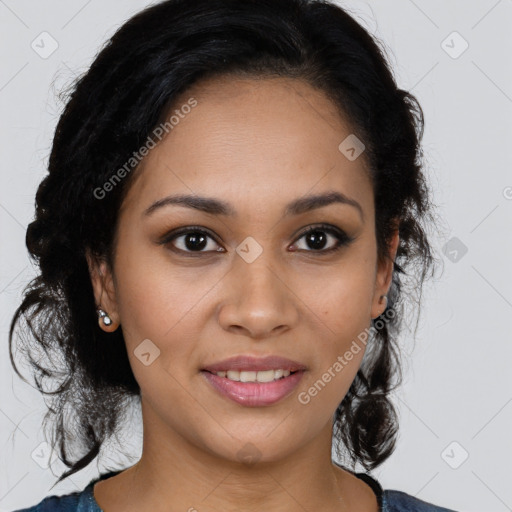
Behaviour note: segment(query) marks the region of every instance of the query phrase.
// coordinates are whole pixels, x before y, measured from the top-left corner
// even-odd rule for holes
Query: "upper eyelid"
[[[205,227],[197,226],[184,226],[184,227],[173,230],[168,234],[162,237],[162,244],[170,243],[180,237],[192,232],[199,232],[204,234],[211,238],[218,244],[221,243],[216,239],[221,237],[219,237]],[[301,229],[298,234],[294,236],[293,243],[299,240],[311,231],[318,230],[323,230],[340,240],[336,235],[341,237],[345,237],[350,240],[351,238],[344,230],[338,227],[322,224],[313,224]],[[196,252],[199,254],[202,252],[209,252],[207,251],[184,251],[187,252]]]

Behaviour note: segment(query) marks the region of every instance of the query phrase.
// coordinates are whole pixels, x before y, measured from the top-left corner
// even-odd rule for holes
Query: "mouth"
[[[223,372],[235,372],[244,373],[272,371],[278,372],[283,371],[295,372],[301,370],[306,370],[306,366],[299,362],[283,357],[275,355],[271,355],[263,357],[258,357],[247,355],[238,355],[206,366],[201,369],[212,373]],[[236,374],[232,373],[233,377]],[[280,374],[278,378],[282,376]]]
[[[208,366],[202,369],[201,373],[212,388],[222,396],[242,405],[250,407],[268,406],[282,400],[293,392],[307,369],[305,365],[289,359],[276,356],[268,356],[264,358],[257,358],[250,356],[237,356]]]
[[[281,369],[274,370],[270,369],[271,370],[249,371],[228,370],[226,371],[209,372],[219,377],[228,379],[235,382],[253,382],[266,383],[280,380],[289,376],[303,370],[295,370],[293,371]]]

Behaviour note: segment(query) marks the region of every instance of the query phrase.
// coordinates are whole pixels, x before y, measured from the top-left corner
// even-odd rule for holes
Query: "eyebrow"
[[[149,216],[157,210],[168,205],[175,205],[182,206],[198,210],[212,215],[235,216],[237,215],[236,211],[229,203],[215,198],[192,195],[172,195],[158,200],[153,203],[143,212],[143,216]],[[364,213],[360,204],[356,201],[337,191],[328,191],[321,194],[304,196],[289,203],[284,210],[284,216],[297,215],[301,214],[333,204],[344,204],[349,205],[357,209],[362,220],[364,221]]]

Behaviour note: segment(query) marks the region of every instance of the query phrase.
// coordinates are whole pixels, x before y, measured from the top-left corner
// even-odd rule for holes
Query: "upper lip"
[[[282,357],[274,355],[270,355],[265,357],[258,357],[241,355],[229,358],[204,367],[203,370],[211,372],[217,372],[230,370],[245,371],[255,371],[276,370],[280,369],[292,371],[305,370],[306,366],[298,362]]]

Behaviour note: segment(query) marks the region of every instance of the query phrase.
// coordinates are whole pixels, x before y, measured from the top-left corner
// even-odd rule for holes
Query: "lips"
[[[307,368],[304,364],[281,356],[273,355],[262,357],[239,355],[206,366],[200,371],[203,377],[216,392],[232,401],[247,407],[256,407],[269,406],[283,400],[291,394],[300,382]]]
[[[291,372],[295,372],[301,370],[307,370],[306,366],[299,362],[275,355],[272,355],[264,357],[244,356],[237,356],[226,359],[204,367],[203,370],[213,373],[232,370],[241,371],[253,371],[255,372],[269,370],[287,370]]]
[[[219,373],[214,373],[204,370],[201,373],[204,379],[208,382],[212,389],[224,397],[245,407],[263,407],[272,405],[290,396],[298,385],[304,375],[305,371],[298,371],[291,373],[287,376],[268,382],[243,382],[231,380],[230,378],[219,376]]]

